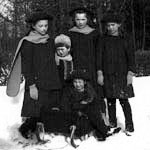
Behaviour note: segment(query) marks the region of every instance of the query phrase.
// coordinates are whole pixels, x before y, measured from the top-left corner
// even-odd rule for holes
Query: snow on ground
[[[77,150],[92,150],[90,149],[99,150],[99,149],[106,150],[134,150],[132,149],[141,150],[150,150],[150,130],[149,132],[150,124],[150,90],[149,92],[150,86],[150,77],[137,77],[139,78],[134,78],[134,82],[135,98],[132,98],[130,101],[132,109],[135,131],[133,135],[131,136],[126,136],[122,131],[119,133],[113,136],[108,138],[105,142],[98,142],[92,137],[89,138],[81,143]],[[60,136],[55,137],[51,137],[51,143],[42,146],[38,145],[28,146],[22,149],[22,145],[16,145],[16,142],[15,142],[10,139],[14,139],[17,138],[18,134],[16,130],[18,126],[19,126],[21,122],[20,113],[22,104],[23,94],[23,85],[22,85],[20,94],[17,97],[13,98],[7,97],[5,93],[6,87],[0,87],[0,120],[1,118],[0,125],[0,150],[42,150],[46,149],[53,150],[58,150],[62,149],[67,150],[71,150],[75,149],[73,148],[66,142],[65,141],[64,137]],[[117,116],[119,121],[120,127],[121,125],[124,129],[124,120],[123,113],[121,107],[117,101]]]

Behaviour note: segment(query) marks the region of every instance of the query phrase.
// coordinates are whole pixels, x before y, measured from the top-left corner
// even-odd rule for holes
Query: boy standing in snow
[[[135,59],[134,50],[132,46],[132,42],[131,38],[124,36],[120,35],[119,29],[121,25],[121,20],[122,22],[121,16],[120,16],[116,14],[109,14],[102,20],[104,24],[105,23],[107,31],[107,34],[103,36],[103,37],[100,42],[97,62],[98,66],[98,84],[103,85],[105,97],[107,98],[109,121],[110,125],[112,128],[117,126],[116,109],[116,99],[119,99],[119,101],[122,107],[124,113],[125,119],[125,131],[131,134],[134,130],[134,127],[132,117],[132,113],[130,104],[128,100],[128,98],[134,97],[134,93],[132,85],[132,80],[135,70]]]

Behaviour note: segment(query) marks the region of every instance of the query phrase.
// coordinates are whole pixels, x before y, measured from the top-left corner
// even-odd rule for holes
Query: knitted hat
[[[105,15],[104,14],[103,20],[102,18],[101,22],[106,23],[112,22],[115,23],[121,23],[122,21],[122,16],[119,14],[113,13],[109,13]]]
[[[54,43],[55,41],[55,46],[58,47],[64,46],[71,47],[71,41],[69,36],[62,34],[58,35],[60,36],[56,36],[55,40]]]
[[[47,12],[39,11],[40,10],[36,11],[31,14],[27,17],[26,22],[32,24],[33,22],[33,24],[40,20],[53,20],[53,17],[46,13]]]
[[[73,70],[75,71],[71,72],[69,79],[71,80],[76,79],[82,79],[86,81],[87,80],[89,80],[89,75],[86,70]]]

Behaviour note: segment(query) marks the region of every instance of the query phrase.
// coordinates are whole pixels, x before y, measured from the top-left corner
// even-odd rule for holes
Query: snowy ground
[[[92,137],[89,138],[81,143],[77,150],[92,150],[90,149],[99,150],[99,149],[106,150],[150,150],[150,109],[150,77],[137,77],[139,78],[134,78],[134,86],[135,94],[136,96],[130,100],[131,105],[133,114],[133,118],[135,127],[135,131],[133,135],[131,136],[126,136],[122,131],[119,133],[113,136],[108,138],[105,142],[98,142]],[[42,146],[38,145],[28,146],[22,149],[22,145],[17,145],[15,139],[19,138],[18,137],[18,133],[17,135],[16,129],[19,125],[21,123],[20,112],[22,104],[23,94],[23,89],[21,89],[22,93],[16,97],[14,98],[7,97],[5,93],[6,87],[0,87],[0,120],[1,118],[0,125],[0,150],[42,150],[47,148],[49,150],[58,150],[62,149],[67,150],[71,150],[75,149],[73,148],[65,142],[65,139],[61,136],[54,137],[52,138],[51,136],[51,143]],[[119,122],[122,127],[124,127],[124,119],[122,111],[120,106],[118,102],[117,105],[117,114]],[[12,141],[13,138],[13,143]]]

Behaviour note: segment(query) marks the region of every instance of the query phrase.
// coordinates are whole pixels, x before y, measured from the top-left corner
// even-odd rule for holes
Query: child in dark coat
[[[88,77],[86,72],[82,70],[77,70],[79,71],[74,71],[72,72],[70,80],[72,81],[71,85],[65,88],[63,92],[62,100],[61,105],[62,110],[66,112],[68,114],[70,114],[70,125],[73,125],[77,127],[77,129],[80,128],[84,130],[84,126],[81,126],[84,124],[80,124],[81,118],[83,118],[83,117],[87,119],[91,128],[95,130],[95,133],[97,140],[105,140],[109,134],[109,127],[105,125],[104,121],[102,118],[101,113],[99,107],[99,102],[98,102],[96,94],[94,90],[88,81]]]
[[[116,127],[117,125],[116,110],[116,99],[119,99],[119,101],[122,107],[124,113],[125,119],[125,130],[131,134],[134,130],[131,107],[128,98],[134,97],[134,93],[132,85],[132,80],[135,70],[135,58],[133,46],[131,38],[121,35],[119,31],[121,24],[121,20],[122,22],[121,16],[114,14],[109,14],[103,19],[103,23],[105,23],[107,31],[107,34],[103,36],[103,37],[99,42],[99,49],[97,57],[98,71],[98,83],[103,86],[104,90],[104,94],[107,99],[108,107],[109,118],[110,126],[112,127]]]
[[[67,80],[70,73],[73,69],[73,64],[72,57],[70,54],[71,41],[69,37],[63,34],[59,34],[61,35],[56,36],[54,40],[55,48],[55,60],[57,67],[58,72],[62,87],[64,88],[68,84]],[[69,130],[68,123],[65,115],[64,112],[61,111],[59,106],[60,104],[59,102],[59,104],[51,109],[51,107],[50,106],[48,111],[42,110],[45,112],[44,115],[43,114],[44,122],[45,131],[53,133],[66,135],[66,134],[70,133]],[[60,96],[61,98],[62,91],[61,89],[60,92]],[[48,113],[49,115],[46,114]]]

